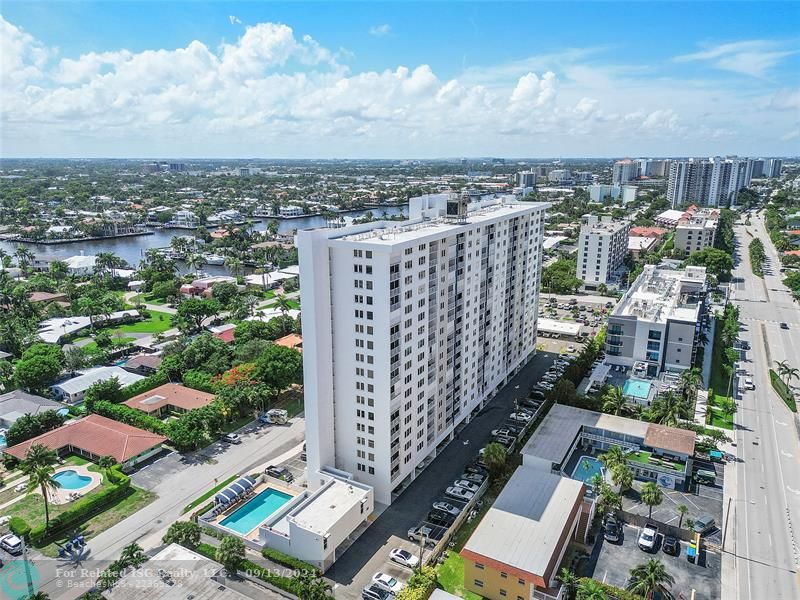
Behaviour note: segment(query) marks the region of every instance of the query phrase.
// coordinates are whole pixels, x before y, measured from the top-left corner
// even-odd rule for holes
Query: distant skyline
[[[4,0],[0,14],[0,153],[1,157],[368,158],[703,156],[728,154],[776,156],[800,154],[800,5],[794,2],[571,2],[527,3],[497,2],[374,3],[338,2],[48,2]]]

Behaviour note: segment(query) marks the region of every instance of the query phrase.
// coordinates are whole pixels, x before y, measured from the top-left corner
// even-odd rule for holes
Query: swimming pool
[[[623,388],[624,395],[644,400],[648,399],[652,383],[651,382],[630,379],[630,380],[625,381]]]
[[[0,433],[0,448],[5,448],[6,446],[6,437],[4,433]]]
[[[221,521],[220,524],[242,535],[246,535],[292,498],[292,496],[273,488],[267,488]]]
[[[598,474],[603,475],[603,468],[602,463],[599,459],[585,455],[580,457],[576,466],[573,471],[572,478],[586,483],[590,483],[594,476]]]
[[[81,489],[92,483],[92,477],[80,475],[75,470],[65,470],[57,473],[52,476],[52,479],[57,482],[62,489],[73,490]]]

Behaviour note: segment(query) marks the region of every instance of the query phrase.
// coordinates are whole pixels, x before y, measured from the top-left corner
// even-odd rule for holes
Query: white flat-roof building
[[[357,480],[374,486],[376,502],[390,504],[393,491],[414,478],[418,467],[436,454],[437,446],[451,437],[456,426],[485,404],[535,351],[545,203],[513,202],[507,197],[444,193],[410,199],[410,220],[300,231],[298,235],[302,288],[307,441],[309,474],[330,466],[353,474]]]
[[[571,337],[576,337],[580,332],[581,328],[581,324],[573,322],[567,322],[539,317],[537,328],[539,332],[552,334],[563,335]]]
[[[43,342],[56,344],[61,342],[62,338],[68,335],[74,334],[91,326],[91,321],[90,317],[80,316],[69,316],[49,319],[41,322],[38,329],[37,335]],[[129,310],[116,311],[107,316],[99,315],[94,318],[95,325],[102,324],[115,323],[127,320],[134,320],[140,317],[139,311],[134,309]]]
[[[621,197],[623,203],[633,202],[636,198],[638,187],[631,185],[622,185],[616,184],[612,185],[602,184],[595,184],[588,187],[590,201],[595,202],[603,202],[607,200],[615,201]]]
[[[57,398],[71,404],[77,403],[83,399],[87,390],[95,383],[116,377],[121,387],[126,387],[144,378],[140,375],[135,374],[117,366],[105,366],[89,369],[78,376],[64,381],[50,387]]]
[[[627,240],[631,222],[625,221],[615,221],[609,216],[600,217],[590,214],[583,217],[579,238],[576,277],[584,282],[586,289],[595,289],[601,284],[611,283],[616,277],[618,271],[622,265],[627,249]]]
[[[326,471],[309,474],[309,479],[314,479],[316,490],[312,492],[307,490],[294,498],[259,527],[259,541],[265,545],[300,559],[324,571],[330,567],[338,557],[337,551],[341,545],[374,511],[373,487],[353,481],[349,474]]]
[[[690,266],[682,270],[674,270],[647,264],[643,271],[618,303],[609,317],[606,338],[606,363],[631,367],[637,362],[646,366],[646,376],[655,377],[664,370],[681,371],[691,367],[696,346],[695,339],[700,330],[706,295],[706,268]]]

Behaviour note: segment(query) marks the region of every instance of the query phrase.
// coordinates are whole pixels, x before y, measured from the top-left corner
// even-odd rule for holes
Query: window
[[[474,582],[475,587],[482,588],[483,588],[484,585],[482,581],[477,579],[475,579]]]
[[[507,579],[508,575],[506,572],[502,572],[501,570],[500,576],[504,579]]]
[[[507,597],[507,591],[503,589],[500,589],[499,592],[501,597]]]
[[[484,565],[481,563],[475,562],[474,564],[475,568],[479,570],[483,570],[484,569]]]

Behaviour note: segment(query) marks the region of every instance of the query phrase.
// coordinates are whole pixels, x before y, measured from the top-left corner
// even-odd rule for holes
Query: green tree
[[[178,521],[171,524],[168,529],[162,540],[164,544],[176,543],[185,547],[193,550],[199,545],[201,538],[201,529],[199,525],[192,521]]]
[[[113,466],[117,464],[116,459],[112,456],[103,456],[98,459],[97,464],[103,471],[107,473]]]
[[[660,505],[663,500],[663,494],[661,488],[654,482],[647,482],[642,485],[640,493],[640,498],[642,503],[649,507],[649,513],[648,518],[652,518],[652,511],[654,507]]]
[[[125,568],[130,567],[137,567],[147,561],[148,559],[143,550],[137,543],[131,543],[123,548],[119,561],[123,564]]]
[[[190,331],[198,331],[202,330],[204,320],[210,317],[217,315],[221,309],[220,303],[215,299],[190,298],[181,302],[177,308],[177,326]]]
[[[45,512],[45,529],[49,528],[49,491],[58,489],[61,485],[53,477],[55,470],[54,466],[57,460],[57,454],[52,450],[41,444],[33,444],[28,450],[20,465],[21,471],[28,476],[27,490],[29,494],[38,489],[43,497]]]
[[[303,375],[303,363],[302,354],[296,350],[273,344],[258,358],[254,374],[256,378],[273,388],[280,390],[286,389],[291,383],[301,383]]]
[[[630,579],[626,587],[627,590],[649,599],[653,598],[655,592],[659,592],[662,597],[671,598],[670,590],[674,582],[674,578],[667,571],[665,566],[660,560],[654,559],[650,559],[646,563],[638,565],[630,570]]]
[[[624,452],[619,445],[614,444],[609,447],[607,451],[599,456],[600,460],[605,464],[606,468],[612,469],[618,466],[623,466],[627,464],[627,460]]]
[[[577,589],[577,600],[608,600],[608,596],[600,583],[592,579],[581,579]]]
[[[614,484],[620,487],[620,491],[623,492],[631,487],[634,478],[632,470],[625,464],[615,465],[611,470],[611,477]]]
[[[483,459],[491,475],[492,479],[496,479],[502,475],[506,468],[507,455],[506,448],[502,445],[495,442],[487,444],[484,450]]]
[[[6,443],[9,447],[16,445],[59,427],[63,424],[66,418],[53,410],[49,410],[36,414],[26,414],[19,417],[11,426],[6,433]]]
[[[697,390],[702,383],[702,376],[699,368],[693,367],[686,370],[681,373],[681,382],[685,398],[693,403]]]
[[[245,559],[245,547],[243,541],[237,537],[229,536],[225,536],[222,540],[219,546],[216,550],[215,557],[216,561],[222,564],[230,576],[235,576],[240,566]]]
[[[687,265],[698,266],[705,266],[708,273],[720,279],[724,280],[728,278],[733,267],[733,259],[731,254],[719,249],[710,247],[690,254],[686,262]]]
[[[558,404],[575,405],[578,399],[578,395],[574,383],[567,379],[563,378],[558,380],[550,391],[548,397]]]
[[[571,570],[566,567],[562,567],[556,578],[561,584],[564,590],[565,600],[571,600],[573,599],[579,583],[579,579]]]
[[[732,417],[736,413],[738,409],[737,405],[734,399],[729,397],[722,397],[717,401],[717,405],[721,412],[728,417]]]
[[[223,307],[229,307],[230,303],[239,293],[236,284],[228,282],[217,282],[212,285],[212,296],[220,302]]]
[[[42,392],[56,381],[62,371],[63,363],[52,356],[44,355],[35,355],[28,358],[24,356],[16,363],[14,375],[14,380],[19,387],[30,392]]]
[[[317,573],[307,570],[300,570],[293,578],[297,589],[298,589],[297,596],[303,600],[333,600],[334,596],[331,592],[331,586]]]
[[[603,402],[602,408],[603,412],[615,415],[619,415],[624,409],[626,405],[626,399],[622,387],[618,386],[611,386],[605,393],[602,398]]]
[[[689,508],[685,505],[681,504],[676,509],[679,515],[679,523],[678,528],[680,529],[682,525],[683,521],[685,517],[689,512]]]

